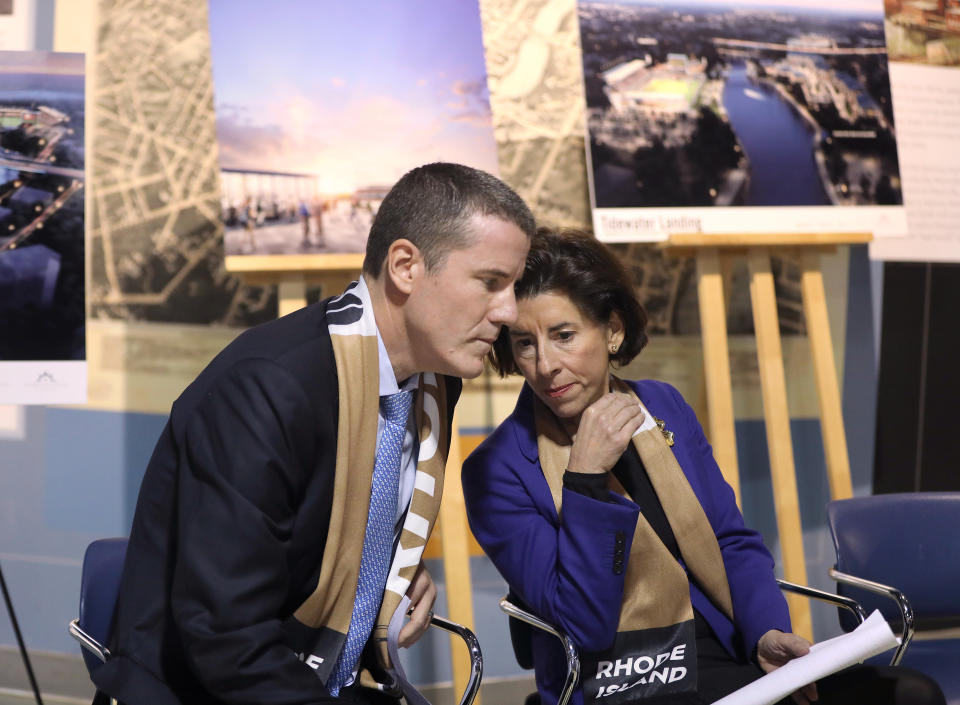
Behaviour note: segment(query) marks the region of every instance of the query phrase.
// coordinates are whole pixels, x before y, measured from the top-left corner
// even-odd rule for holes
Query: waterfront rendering
[[[361,0],[351,3],[306,3],[295,0],[279,0],[270,5],[270,23],[262,23],[263,3],[256,0],[216,0],[208,4],[225,248],[227,256],[341,255],[363,253],[370,224],[387,189],[414,165],[432,161],[454,161],[496,173],[497,149],[489,101],[479,7],[476,1],[451,3],[443,0],[409,3]],[[260,50],[255,61],[249,58],[250,46]]]
[[[712,206],[861,206],[902,204],[902,199],[885,47],[882,3],[862,2],[846,7],[735,5],[712,2],[593,2],[582,0],[578,4],[587,102],[594,207],[600,208]]]

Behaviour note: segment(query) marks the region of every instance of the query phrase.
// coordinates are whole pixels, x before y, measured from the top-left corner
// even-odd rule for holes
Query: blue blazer
[[[563,489],[561,517],[557,512],[540,466],[533,414],[534,393],[525,384],[513,413],[466,459],[461,473],[469,523],[476,538],[510,586],[536,614],[570,636],[582,651],[607,649],[615,637],[624,588],[624,575],[614,572],[615,538],[619,531],[628,536],[627,559],[639,510],[636,504],[611,492],[611,502],[600,501]],[[675,434],[674,454],[713,528],[721,550],[732,598],[735,621],[729,621],[692,581],[690,585],[690,599],[731,655],[746,661],[761,636],[770,629],[791,630],[787,607],[774,578],[774,563],[759,534],[745,526],[731,487],[725,482],[695,414],[672,385],[650,380],[629,383],[652,415],[665,421],[666,428]],[[537,684],[545,705],[556,702],[566,674],[565,660],[556,638],[536,630],[533,635],[533,653]],[[578,688],[573,703],[583,703]]]

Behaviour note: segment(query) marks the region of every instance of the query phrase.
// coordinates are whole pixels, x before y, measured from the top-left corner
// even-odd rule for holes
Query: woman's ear
[[[409,295],[412,291],[416,280],[423,269],[423,259],[419,250],[412,242],[405,238],[399,238],[391,243],[386,256],[384,269],[389,282],[402,294]]]
[[[612,354],[617,352],[622,344],[625,337],[625,329],[621,316],[614,310],[610,315],[607,325],[607,340],[608,348]]]

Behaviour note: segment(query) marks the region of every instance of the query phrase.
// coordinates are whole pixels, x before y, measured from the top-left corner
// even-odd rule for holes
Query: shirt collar
[[[396,379],[390,359],[375,321],[370,295],[365,279],[362,275],[358,280],[358,284],[354,291],[361,301],[364,316],[369,314],[374,323],[377,335],[379,373],[379,396],[382,397],[394,394],[400,391],[413,391],[418,388],[420,375],[415,374],[406,379],[401,387]]]

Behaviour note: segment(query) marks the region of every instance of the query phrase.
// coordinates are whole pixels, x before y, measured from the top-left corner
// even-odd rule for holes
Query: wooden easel
[[[226,256],[225,269],[241,276],[246,283],[253,285],[278,285],[278,315],[283,316],[305,306],[307,285],[323,285],[324,296],[338,294],[349,282],[359,278],[363,259],[362,253],[284,256]],[[474,631],[470,565],[469,529],[466,522],[460,475],[462,457],[458,419],[455,414],[451,430],[451,443],[445,473],[444,487],[438,523],[435,532],[440,537],[447,600],[446,617]],[[460,638],[450,635],[454,693],[464,693],[470,676],[471,659]],[[477,705],[482,705],[479,693],[473,702]]]
[[[351,281],[358,277],[362,266],[363,255],[359,253],[344,253],[338,254],[287,255],[279,256],[241,256],[225,256],[225,270],[241,276],[245,283],[257,286],[278,285],[278,316],[286,315],[306,305],[306,292],[308,285],[321,285],[332,294],[338,293]]]
[[[770,256],[778,253],[799,255],[802,270],[801,287],[807,332],[811,347],[831,499],[852,497],[852,487],[840,396],[819,256],[842,245],[867,243],[873,238],[869,233],[844,234],[673,234],[663,247],[674,255],[695,254],[708,411],[708,434],[718,463],[740,502],[739,482],[721,257],[734,255],[747,257],[762,396],[777,521],[785,580],[807,585],[796,477],[787,403],[785,375]],[[787,594],[794,631],[812,641],[812,625],[809,605],[803,597]]]

